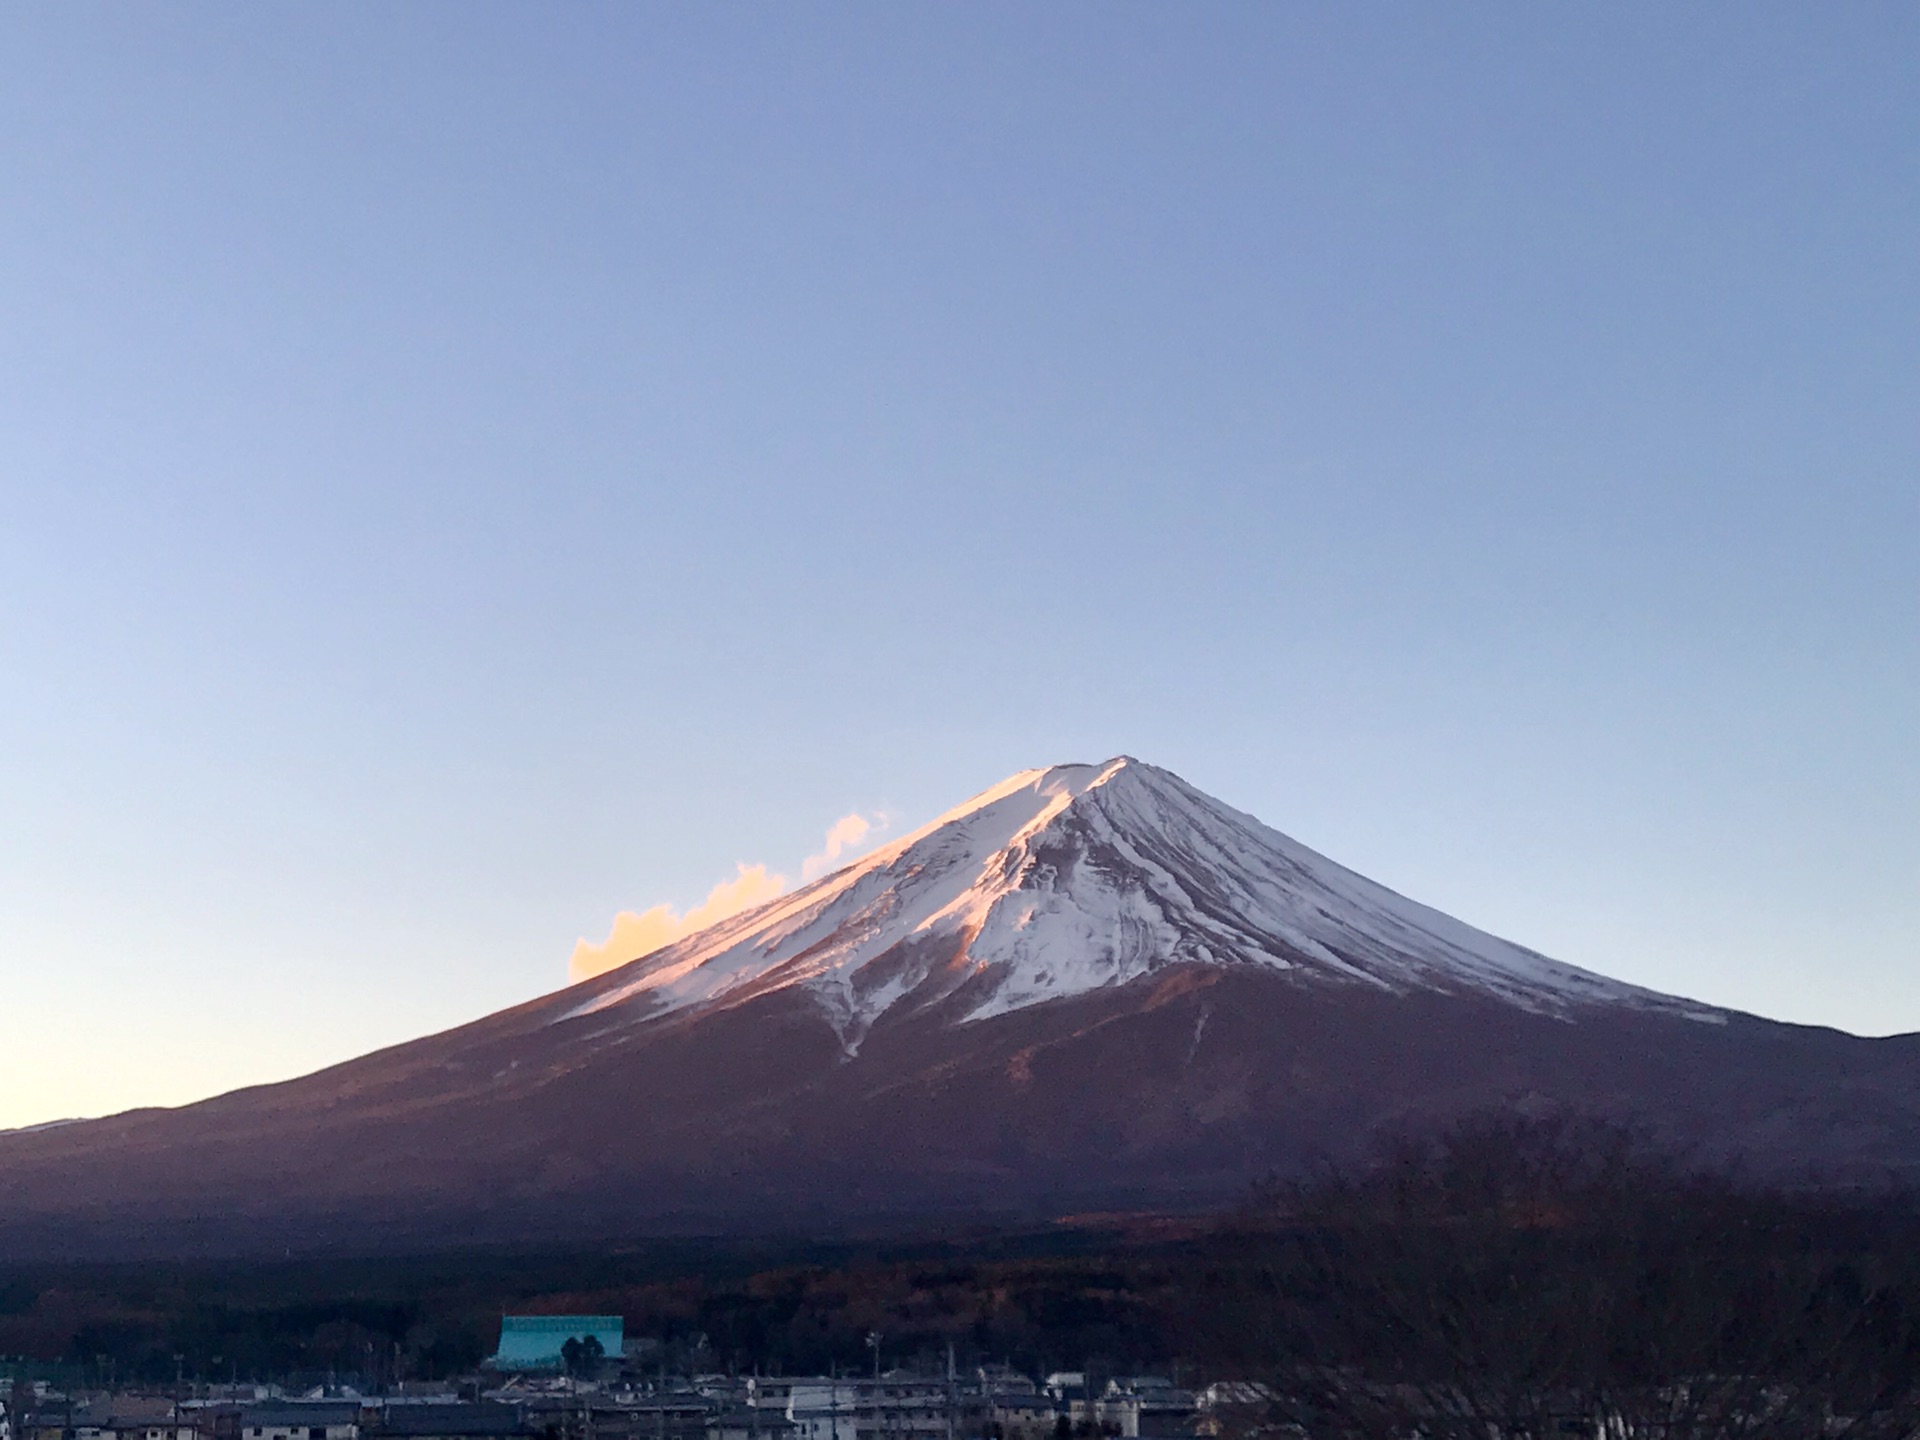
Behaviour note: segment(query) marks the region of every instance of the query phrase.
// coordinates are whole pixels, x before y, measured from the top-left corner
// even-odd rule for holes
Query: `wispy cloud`
[[[582,937],[576,944],[568,965],[570,981],[578,982],[619,967],[708,926],[785,893],[789,885],[785,875],[770,871],[768,865],[739,863],[736,876],[716,883],[703,902],[682,913],[669,904],[658,904],[642,912],[620,911],[606,941],[596,944]],[[840,818],[827,830],[820,853],[807,857],[801,867],[803,884],[827,873],[838,864],[857,855],[863,844],[887,829],[887,817],[877,814],[871,817],[854,812]]]
[[[682,914],[668,904],[658,904],[640,913],[620,911],[605,942],[596,945],[583,938],[577,942],[569,963],[569,979],[576,982],[614,969],[707,926],[784,893],[788,880],[762,864],[749,866],[742,863],[735,878],[717,883],[703,902]]]
[[[826,833],[822,851],[805,859],[801,872],[803,883],[818,878],[836,867],[843,852],[856,850],[876,825],[866,817],[856,812],[848,814],[835,822]]]

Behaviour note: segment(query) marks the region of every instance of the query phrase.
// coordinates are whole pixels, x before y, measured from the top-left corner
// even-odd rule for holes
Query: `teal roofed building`
[[[510,1371],[557,1371],[563,1368],[563,1348],[570,1339],[597,1339],[607,1360],[617,1363],[623,1354],[624,1318],[616,1316],[504,1316],[498,1350],[491,1363],[495,1369]]]

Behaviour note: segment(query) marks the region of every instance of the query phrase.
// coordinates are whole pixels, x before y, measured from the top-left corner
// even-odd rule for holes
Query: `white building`
[[[250,1407],[241,1413],[239,1434],[241,1440],[358,1440],[360,1407],[357,1403],[295,1403]]]

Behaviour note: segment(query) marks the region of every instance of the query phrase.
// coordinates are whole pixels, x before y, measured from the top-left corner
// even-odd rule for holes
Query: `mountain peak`
[[[1021,771],[979,793],[936,818],[933,822],[894,844],[890,849],[904,848],[937,829],[1030,795],[1044,802],[1042,808],[1052,814],[1125,773],[1148,768],[1130,756],[1119,755],[1097,764],[1072,762]]]
[[[1720,1013],[1564,965],[1400,896],[1190,786],[1175,774],[1121,754],[1099,764],[1068,764],[1018,772],[912,833],[793,893],[728,919],[569,991],[564,1014],[642,1023],[692,1007],[727,1005],[781,988],[800,987],[819,1003],[851,1050],[879,1016],[896,1006],[934,1007],[958,1023],[1141,978],[1171,964],[1252,965],[1288,973],[1301,984],[1484,994],[1521,1008],[1569,1018],[1593,1004],[1662,1008],[1712,1020]]]

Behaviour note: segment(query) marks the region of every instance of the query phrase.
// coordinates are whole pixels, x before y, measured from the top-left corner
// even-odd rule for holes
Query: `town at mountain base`
[[[1759,1019],[1639,989],[1552,961],[1397,896],[1148,765],[1122,760],[1023,773],[847,869],[592,980],[482,1021],[301,1078],[169,1111],[146,1111],[0,1138],[0,1250],[22,1256],[374,1250],[649,1235],[909,1229],[952,1220],[1021,1221],[1090,1210],[1201,1210],[1233,1203],[1258,1179],[1356,1155],[1383,1135],[1490,1109],[1575,1110],[1639,1123],[1693,1156],[1800,1184],[1867,1185],[1920,1177],[1920,1036],[1868,1039]]]

